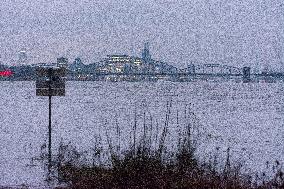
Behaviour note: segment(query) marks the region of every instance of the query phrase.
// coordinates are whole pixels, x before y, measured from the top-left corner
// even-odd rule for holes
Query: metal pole
[[[49,135],[48,144],[48,162],[49,170],[50,172],[51,164],[51,95],[49,95],[49,120],[48,131]]]
[[[49,178],[50,180],[51,170],[51,154],[52,156],[51,151],[51,96],[52,98],[51,93],[51,85],[52,73],[52,69],[50,69],[48,70],[49,80],[49,87],[48,85],[49,89],[49,117],[48,134],[49,135],[48,142],[48,172]]]

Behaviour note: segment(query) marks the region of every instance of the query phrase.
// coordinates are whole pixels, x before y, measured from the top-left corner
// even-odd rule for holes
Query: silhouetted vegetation
[[[66,146],[60,146],[65,151],[62,151],[61,158],[57,165],[59,180],[62,182],[70,183],[67,188],[199,188],[238,188],[242,189],[257,188],[283,188],[283,173],[279,170],[275,176],[271,181],[267,182],[264,181],[261,183],[252,182],[252,177],[241,174],[239,167],[230,167],[228,161],[223,171],[217,172],[213,165],[204,163],[202,164],[198,162],[194,155],[193,150],[190,146],[185,145],[174,154],[175,158],[171,161],[163,160],[157,151],[152,151],[148,148],[144,148],[140,146],[127,152],[122,157],[115,154],[111,155],[111,167],[100,165],[87,166],[76,164],[75,158],[79,158],[80,154]]]
[[[186,124],[186,132],[179,136],[177,147],[174,152],[167,151],[165,144],[165,139],[168,133],[169,116],[171,115],[171,103],[167,103],[167,112],[164,126],[157,145],[152,145],[153,141],[149,136],[156,137],[152,132],[153,129],[151,124],[151,133],[148,135],[146,124],[143,125],[144,132],[139,140],[136,139],[137,122],[135,113],[135,118],[132,132],[134,136],[127,150],[121,150],[120,146],[120,142],[114,146],[109,136],[107,134],[108,150],[103,150],[102,146],[95,144],[93,148],[92,157],[93,162],[88,161],[83,152],[80,153],[71,145],[60,144],[57,157],[54,161],[54,168],[59,182],[67,184],[65,188],[70,188],[74,189],[81,188],[89,189],[104,188],[178,188],[201,189],[205,188],[212,189],[217,189],[221,188],[226,189],[250,189],[255,188],[259,189],[284,188],[283,172],[279,162],[276,162],[274,178],[270,179],[262,175],[262,177],[246,175],[241,173],[241,165],[235,165],[230,160],[230,148],[227,149],[227,157],[225,162],[202,162],[195,155],[196,146],[192,136],[192,129],[193,125],[189,123]],[[117,123],[117,133],[119,139],[120,137],[120,129]],[[102,163],[105,158],[109,159],[109,163]],[[157,146],[157,148],[152,147]]]

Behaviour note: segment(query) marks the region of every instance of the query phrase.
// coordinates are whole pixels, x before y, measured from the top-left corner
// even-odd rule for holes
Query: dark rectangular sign
[[[49,89],[50,88],[37,88],[36,91],[36,95],[39,96],[65,96],[65,88],[51,88],[50,92]]]
[[[49,82],[51,81],[45,80],[36,80],[36,88],[49,88],[49,84],[51,88],[65,88],[65,82],[64,80],[60,80]]]
[[[52,68],[44,67],[38,67],[36,71],[38,76],[36,82],[36,95],[39,96],[65,96],[65,80],[61,77],[65,77],[66,73],[66,69],[64,68],[50,67]]]

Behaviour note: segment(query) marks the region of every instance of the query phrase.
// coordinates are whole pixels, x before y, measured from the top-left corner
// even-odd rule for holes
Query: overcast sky
[[[118,1],[112,0],[59,0],[55,1],[49,0],[2,0],[0,4],[0,48],[1,61],[6,64],[16,64],[18,57],[19,51],[25,49],[31,63],[46,62],[55,62],[57,57],[65,56],[72,60],[78,56],[87,64],[97,61],[109,54],[126,54],[140,56],[144,41],[149,41],[151,53],[154,59],[165,61],[178,67],[184,67],[191,62],[200,64],[211,63],[218,63],[239,66],[268,66],[275,69],[280,68],[280,61],[284,62],[284,6],[281,0],[189,0],[185,1],[177,0],[122,0]]]

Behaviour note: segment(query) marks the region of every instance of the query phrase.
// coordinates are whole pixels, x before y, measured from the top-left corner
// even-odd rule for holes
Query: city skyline
[[[123,56],[134,59],[137,58],[145,61],[146,62],[152,61],[161,62],[164,64],[170,65],[182,70],[184,69],[188,69],[192,65],[206,66],[210,65],[217,66],[227,66],[236,68],[237,67],[233,65],[231,66],[224,63],[213,63],[215,64],[208,63],[198,64],[198,62],[196,62],[190,61],[185,67],[181,67],[177,66],[172,63],[164,62],[166,61],[157,60],[153,59],[149,41],[148,41],[143,44],[144,46],[140,51],[140,55],[134,56],[136,55],[131,55],[123,53],[109,54],[104,55],[101,59],[91,62],[87,64],[81,59],[83,58],[78,56],[72,59],[65,56],[62,56],[58,57],[54,60],[46,62],[33,62],[29,56],[27,54],[26,50],[24,49],[18,52],[18,60],[16,60],[12,66],[30,66],[35,65],[33,66],[39,65],[37,66],[44,65],[57,65],[58,63],[58,59],[65,59],[66,63],[66,66],[69,66],[75,62],[79,59],[82,65],[100,64],[101,62],[109,59],[110,57],[115,56]],[[270,67],[258,67],[252,66],[254,67],[250,67],[253,69],[253,73],[260,74],[258,73],[275,72],[280,72],[282,71],[270,69],[272,68]],[[0,65],[10,66],[12,65],[7,64],[3,64],[3,62],[0,62]]]
[[[266,2],[261,0],[253,1],[199,1],[140,1],[142,2],[124,0],[119,2],[111,1],[62,1],[58,2],[46,1],[40,1],[34,2],[29,0],[24,2],[6,1],[0,5],[1,11],[1,38],[0,42],[1,60],[4,64],[11,64],[18,60],[18,54],[21,49],[26,49],[27,55],[34,63],[51,61],[62,56],[72,59],[79,57],[87,64],[95,62],[110,54],[127,54],[140,57],[144,42],[149,40],[153,59],[164,61],[177,67],[185,67],[191,60],[197,64],[218,63],[234,66],[238,65],[262,68],[268,66],[274,69],[279,69],[283,60],[283,5],[280,0]]]

